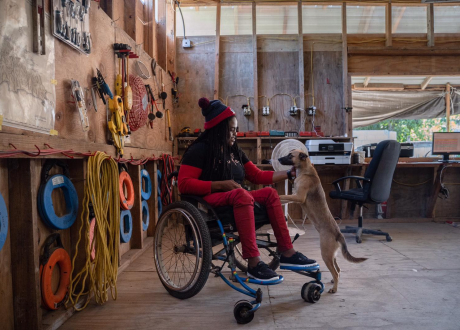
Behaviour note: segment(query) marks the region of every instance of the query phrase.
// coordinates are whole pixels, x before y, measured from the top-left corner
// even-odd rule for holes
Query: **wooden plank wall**
[[[258,36],[257,41],[258,103],[259,113],[258,118],[259,130],[266,131],[272,129],[288,131],[298,131],[301,126],[300,115],[293,117],[289,115],[289,109],[293,104],[293,97],[299,107],[299,61],[297,40],[284,36]],[[204,119],[197,104],[198,98],[205,96],[211,99],[214,85],[215,48],[214,37],[191,37],[192,42],[199,45],[190,49],[183,49],[181,45],[182,38],[178,36],[176,45],[177,55],[177,71],[179,76],[186,78],[179,82],[180,100],[174,109],[176,115],[175,132],[188,125],[191,129],[203,128]],[[249,131],[254,129],[254,115],[248,118],[242,115],[242,105],[247,103],[248,98],[252,108],[254,104],[254,70],[252,56],[252,37],[248,36],[221,37],[221,47],[219,69],[219,98],[235,110],[239,124],[240,131]],[[313,49],[315,92],[315,104],[317,108],[316,124],[321,126],[326,135],[338,136],[345,134],[347,125],[343,108],[342,73],[342,54],[332,42],[328,47],[321,43]],[[304,81],[306,92],[305,107],[312,105],[311,44],[306,40],[304,50]],[[271,98],[269,116],[262,116],[262,107],[267,105],[267,97]],[[306,117],[306,130],[311,130],[311,117]]]
[[[5,244],[4,245],[0,252],[0,283],[1,287],[0,292],[0,310],[2,311],[0,314],[0,323],[3,329],[8,330],[14,329],[13,306],[13,287],[12,280],[11,257],[11,246],[10,223],[9,226]],[[9,215],[8,175],[7,160],[0,160],[0,192],[5,202]],[[8,218],[9,222],[11,222],[11,217]]]

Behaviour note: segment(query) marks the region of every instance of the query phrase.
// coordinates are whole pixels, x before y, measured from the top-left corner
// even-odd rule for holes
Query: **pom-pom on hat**
[[[219,100],[213,100],[211,101],[206,98],[199,98],[198,104],[202,110],[202,113],[205,118],[205,123],[204,128],[209,129],[215,126],[224,120],[235,115],[235,112],[229,107],[225,105]]]

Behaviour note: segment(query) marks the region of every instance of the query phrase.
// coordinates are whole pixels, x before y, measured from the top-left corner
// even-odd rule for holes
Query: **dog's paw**
[[[336,293],[337,290],[335,290],[332,288],[327,292],[330,293]]]

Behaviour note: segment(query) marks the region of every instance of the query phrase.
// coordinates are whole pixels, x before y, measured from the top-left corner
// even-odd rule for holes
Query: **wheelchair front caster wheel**
[[[359,243],[357,244],[362,243],[362,239],[360,237],[356,237],[356,243]]]
[[[301,293],[302,298],[307,302],[314,303],[315,303],[320,300],[321,294],[321,286],[315,283],[305,283],[302,288]]]
[[[245,300],[241,300],[236,303],[234,309],[234,316],[238,324],[245,324],[249,323],[253,320],[254,316],[254,312],[249,312],[253,307],[251,303],[250,302]]]
[[[391,236],[387,235],[389,236],[386,236],[386,240],[387,242],[391,242],[392,240]]]

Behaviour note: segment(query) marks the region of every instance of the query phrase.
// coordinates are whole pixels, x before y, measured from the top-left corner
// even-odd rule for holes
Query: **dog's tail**
[[[349,253],[346,242],[343,235],[340,233],[339,232],[336,239],[340,244],[342,249],[342,253],[345,259],[350,262],[353,263],[359,263],[363,262],[367,260],[367,258],[358,258],[354,257]]]

